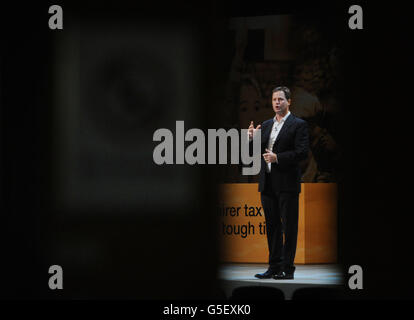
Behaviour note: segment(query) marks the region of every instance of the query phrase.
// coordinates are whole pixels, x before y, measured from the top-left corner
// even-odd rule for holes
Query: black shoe
[[[257,274],[256,273],[255,277],[261,279],[269,279],[275,276],[278,273],[275,271],[267,270],[266,272]]]
[[[294,274],[292,273],[279,272],[272,277],[276,280],[289,280],[294,279]]]

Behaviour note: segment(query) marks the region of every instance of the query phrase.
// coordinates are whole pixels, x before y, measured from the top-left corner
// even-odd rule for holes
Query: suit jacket
[[[301,190],[301,170],[299,165],[300,161],[306,159],[308,155],[309,145],[309,135],[307,123],[303,120],[295,116],[291,113],[283,125],[281,130],[278,135],[272,150],[277,156],[278,162],[272,163],[270,176],[273,189],[276,192],[292,192],[299,193]],[[268,143],[274,120],[273,118],[262,123],[261,128],[261,152],[265,154],[265,149],[268,148]],[[259,181],[259,192],[264,192],[266,175],[266,163],[261,156],[261,167]]]

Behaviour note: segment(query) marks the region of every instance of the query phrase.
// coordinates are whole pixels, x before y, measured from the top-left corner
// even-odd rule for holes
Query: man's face
[[[290,104],[291,101],[286,99],[285,94],[283,91],[277,91],[272,93],[272,103],[273,109],[275,113],[283,116],[288,112]]]

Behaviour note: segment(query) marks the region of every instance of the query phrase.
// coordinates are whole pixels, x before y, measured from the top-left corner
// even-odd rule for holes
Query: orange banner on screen
[[[268,252],[266,236],[266,226],[264,214],[260,199],[257,183],[238,183],[236,184],[222,184],[220,193],[221,199],[218,213],[220,217],[219,226],[219,232],[221,243],[221,261],[240,263],[244,262],[255,263],[268,263]],[[299,215],[298,238],[295,263],[299,264],[316,263],[337,263],[337,185],[333,183],[303,183],[299,199]]]

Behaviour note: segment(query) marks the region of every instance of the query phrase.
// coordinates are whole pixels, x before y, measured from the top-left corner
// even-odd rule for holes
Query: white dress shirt
[[[275,115],[274,121],[269,139],[268,144],[268,149],[271,151],[279,133],[282,128],[284,123],[290,114],[290,111],[288,111],[288,113],[278,122]],[[267,172],[271,172],[271,163],[267,163],[267,167],[266,170]],[[276,161],[277,163],[277,159],[276,157]]]

